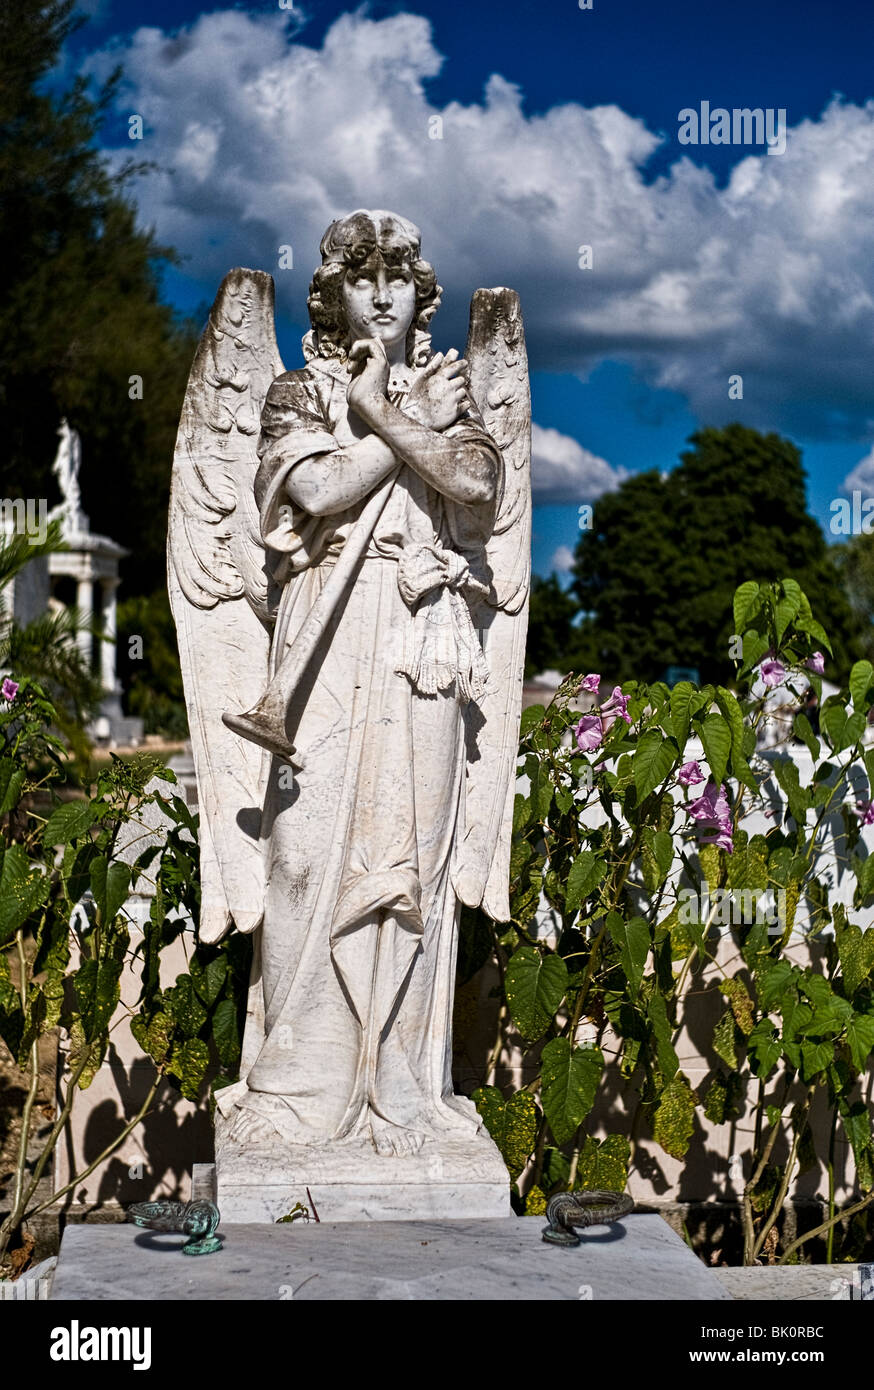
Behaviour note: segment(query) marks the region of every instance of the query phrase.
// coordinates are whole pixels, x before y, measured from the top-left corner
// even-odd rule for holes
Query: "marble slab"
[[[225,1245],[219,1254],[191,1259],[180,1254],[183,1237],[136,1230],[128,1226],[70,1226],[65,1230],[51,1300],[254,1300],[553,1301],[731,1301],[731,1294],[657,1214],[633,1214],[621,1224],[589,1230],[578,1248],[565,1249],[542,1242],[543,1217],[483,1220],[219,1226]]]
[[[219,1155],[217,1201],[225,1224],[274,1223],[300,1203],[317,1213],[321,1222],[507,1218],[511,1214],[508,1173],[500,1154],[487,1134],[483,1133],[467,1141],[452,1143],[427,1140],[418,1155],[376,1157],[371,1143],[280,1149],[226,1145]]]

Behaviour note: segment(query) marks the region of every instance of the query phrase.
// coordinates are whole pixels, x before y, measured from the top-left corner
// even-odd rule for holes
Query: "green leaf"
[[[852,923],[841,930],[836,916],[836,942],[847,995],[851,998],[874,969],[874,928],[869,928],[863,933],[858,925]]]
[[[872,1146],[871,1118],[868,1107],[864,1101],[859,1100],[850,1105],[839,1106],[844,1127],[852,1148],[860,1181],[863,1191],[870,1190],[870,1181],[862,1182],[862,1174],[868,1177],[870,1170],[870,1161],[868,1153]]]
[[[623,1192],[627,1184],[630,1150],[629,1141],[624,1135],[610,1134],[600,1143],[591,1136],[586,1136],[579,1159],[575,1189],[592,1191],[603,1190]]]
[[[860,660],[853,665],[849,679],[849,689],[853,704],[855,710],[866,716],[872,702],[868,697],[874,685],[874,667],[869,660]]]
[[[574,861],[568,875],[565,905],[566,912],[570,914],[578,910],[582,902],[594,892],[606,873],[606,865],[603,859],[597,856],[590,850],[582,850]]]
[[[0,872],[0,947],[10,940],[31,915],[48,897],[51,890],[51,878],[40,866],[30,861],[23,847],[15,841],[6,849]]]
[[[762,1019],[754,1027],[747,1041],[747,1047],[753,1073],[763,1081],[769,1077],[781,1055],[782,1047],[773,1022],[768,1019]]]
[[[667,1015],[665,1000],[662,994],[654,992],[648,1000],[647,1011],[656,1045],[657,1056],[659,1065],[666,1081],[670,1081],[676,1074],[679,1068],[679,1062],[672,1041],[670,1024]]]
[[[743,670],[748,671],[757,666],[770,648],[770,643],[767,636],[749,628],[742,634],[743,646]]]
[[[760,589],[759,584],[753,581],[747,581],[736,588],[733,600],[733,609],[734,629],[736,634],[740,635],[751,623],[760,603]]]
[[[737,1071],[738,1063],[735,1040],[736,1026],[733,1014],[730,1009],[725,1012],[714,1030],[712,1043],[714,1051],[726,1064],[733,1071]]]
[[[739,1082],[740,1078],[735,1074],[726,1075],[719,1072],[713,1079],[704,1098],[703,1107],[706,1118],[715,1124],[722,1124],[738,1116]]]
[[[520,722],[520,737],[524,737],[531,729],[542,722],[545,716],[545,707],[541,704],[536,704],[526,707],[522,712]]]
[[[532,804],[530,798],[524,796],[520,793],[515,793],[512,833],[517,834],[525,828],[531,818]]]
[[[167,1013],[159,1012],[149,1021],[142,1014],[131,1021],[131,1030],[139,1044],[151,1057],[159,1065],[165,1061],[175,1028],[174,1020]]]
[[[874,1014],[868,1013],[856,1013],[847,1025],[847,1041],[853,1065],[859,1073],[864,1073],[867,1069],[869,1059],[874,1048]]]
[[[811,804],[811,798],[808,790],[800,786],[798,765],[790,758],[782,759],[775,759],[772,765],[775,776],[787,798],[790,813],[798,826],[804,828],[807,814]]]
[[[4,815],[14,808],[18,803],[26,775],[26,768],[18,766],[12,758],[1,758],[0,763],[0,815]]]
[[[500,1151],[509,1171],[511,1182],[515,1182],[525,1167],[536,1142],[538,1114],[534,1098],[526,1091],[517,1092],[505,1102],[498,1088],[490,1086],[476,1089],[472,1094],[472,1098],[490,1134]]]
[[[515,952],[508,963],[505,980],[507,1003],[514,1021],[525,1040],[531,1042],[536,1041],[548,1027],[561,1003],[567,988],[568,976],[567,967],[562,957],[554,953],[543,953],[535,947],[524,945]]]
[[[781,1002],[793,986],[793,982],[797,973],[796,967],[786,960],[778,960],[760,976],[758,983],[758,994],[761,1007],[768,1012],[773,1011]]]
[[[729,727],[731,736],[731,770],[734,776],[754,793],[758,793],[758,786],[744,754],[744,743],[745,727],[742,710],[733,692],[721,686],[716,690],[716,702]]]
[[[125,862],[116,861],[109,863],[106,857],[101,855],[92,861],[90,867],[90,878],[91,890],[100,915],[99,920],[103,926],[112,923],[129,896],[130,868]]]
[[[761,835],[747,836],[747,832],[739,830],[736,835],[734,853],[726,858],[726,876],[727,886],[734,890],[765,890],[768,885],[768,848],[766,838]]]
[[[826,1070],[834,1058],[834,1050],[832,1042],[805,1042],[800,1045],[801,1061],[800,1071],[802,1080],[808,1084],[813,1081],[818,1074]]]
[[[685,1076],[680,1074],[662,1091],[653,1118],[653,1135],[663,1150],[671,1156],[681,1160],[685,1156],[694,1126],[694,1113],[697,1097]]]
[[[119,928],[115,930],[106,930],[102,933],[99,959],[85,958],[73,976],[73,981],[85,1043],[92,1043],[106,1032],[120,997],[120,980],[130,939],[127,929]]]
[[[742,980],[738,977],[724,979],[720,984],[720,991],[728,1000],[737,1025],[741,1032],[747,1037],[751,1032],[753,1027],[753,1002]]]
[[[832,656],[832,647],[825,629],[809,615],[800,614],[795,621],[796,629],[809,635]],[[819,678],[813,676],[814,681]]]
[[[201,1000],[209,1007],[218,999],[227,976],[228,966],[228,956],[223,952],[204,965],[197,952],[194,953],[189,964],[189,970],[194,987]],[[489,939],[489,947],[491,950],[491,939]]]
[[[809,750],[815,762],[819,760],[821,747],[819,741],[814,734],[812,727],[807,717],[802,711],[795,715],[793,727],[795,733],[805,744]]]
[[[679,748],[683,749],[688,738],[690,724],[692,712],[691,704],[694,697],[697,693],[695,687],[687,681],[681,681],[671,690],[670,701],[671,727]]]
[[[569,1160],[558,1148],[548,1147],[545,1152],[545,1157],[543,1169],[543,1185],[546,1192],[551,1193],[553,1189],[567,1190],[569,1182],[569,1175],[570,1165]]]
[[[8,962],[5,954],[0,952],[0,1036],[13,1057],[18,1056],[24,1029],[24,1016],[19,993],[11,979]]]
[[[567,1038],[555,1038],[544,1047],[542,1057],[542,1102],[544,1111],[556,1142],[560,1145],[571,1139],[591,1109],[604,1066],[603,1054],[598,1047],[572,1047]]]
[[[219,1058],[224,1066],[232,1066],[239,1061],[241,1049],[237,1020],[237,1007],[234,999],[224,999],[216,1007],[212,1021],[212,1032]]]
[[[650,893],[654,893],[665,880],[673,862],[674,849],[672,837],[664,830],[657,830],[648,825],[643,828],[643,845],[641,855],[645,885]]]
[[[186,1037],[190,1038],[197,1034],[207,1019],[207,1012],[196,995],[191,977],[187,975],[181,975],[177,977],[175,986],[164,991],[164,1005]]]
[[[730,728],[721,714],[710,712],[698,728],[706,757],[717,785],[723,782],[731,749],[731,733]]]
[[[171,1070],[178,1079],[182,1095],[192,1102],[196,1101],[209,1064],[209,1052],[207,1044],[200,1038],[188,1038],[174,1054]]]
[[[825,732],[830,747],[837,753],[856,744],[863,735],[866,725],[866,715],[858,711],[848,716],[839,698],[833,703],[825,702],[820,718],[821,729]]]
[[[626,922],[617,912],[611,912],[606,919],[610,936],[620,952],[620,960],[629,985],[629,994],[632,999],[636,999],[641,985],[651,942],[649,925],[643,917],[635,917]]]
[[[782,642],[786,629],[798,614],[801,608],[800,590],[797,593],[791,592],[777,602],[775,610],[775,620],[777,641],[778,645]],[[784,591],[788,585],[784,581]]]
[[[85,836],[96,818],[96,810],[92,802],[83,800],[76,800],[59,805],[51,814],[46,824],[43,836],[45,844],[51,846],[61,845]]]
[[[639,803],[643,800],[668,777],[675,760],[675,750],[658,729],[648,729],[639,740],[633,759],[633,775]]]

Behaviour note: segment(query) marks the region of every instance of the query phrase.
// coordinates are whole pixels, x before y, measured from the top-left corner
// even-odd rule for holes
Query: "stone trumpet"
[[[286,649],[262,697],[252,709],[243,713],[223,713],[222,720],[228,728],[298,769],[303,765],[287,730],[287,718],[291,699],[309,663],[342,596],[346,591],[363,556],[399,471],[395,469],[367,502],[320,594],[291,644]]]

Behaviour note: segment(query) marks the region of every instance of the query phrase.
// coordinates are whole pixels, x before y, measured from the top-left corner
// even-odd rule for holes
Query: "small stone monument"
[[[217,1199],[224,1221],[276,1221],[301,1202],[327,1220],[508,1215],[508,1173],[471,1100],[453,1093],[450,1069],[455,958],[460,907],[481,905],[495,920],[508,921],[509,856],[530,570],[530,402],[520,301],[508,288],[475,291],[465,360],[433,352],[428,328],[442,295],[413,223],[390,212],[358,210],[327,228],[308,300],[312,328],[303,340],[304,366],[285,372],[275,343],[272,278],[264,272],[234,269],[221,286],[191,372],[176,446],[169,526],[169,590],[178,633],[201,815],[202,939],[216,942],[230,929],[256,933],[255,962],[240,1081],[217,1096]]]
[[[49,513],[49,521],[59,520],[67,550],[49,556],[48,567],[54,603],[64,602],[63,591],[75,583],[75,596],[69,596],[77,610],[92,623],[97,620],[106,640],[99,640],[91,631],[80,631],[77,638],[87,663],[100,675],[104,696],[92,734],[113,743],[140,743],[143,737],[143,720],[122,714],[121,687],[116,675],[116,606],[119,583],[119,563],[129,552],[111,539],[91,532],[89,519],[82,509],[79,481],[82,454],[80,437],[63,418],[58,432],[60,441],[53,467],[62,495],[62,502]]]

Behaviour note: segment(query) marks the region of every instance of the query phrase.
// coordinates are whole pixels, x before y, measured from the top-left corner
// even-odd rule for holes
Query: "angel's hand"
[[[354,342],[349,351],[349,358],[353,365],[353,375],[347,388],[347,402],[368,424],[368,405],[376,399],[385,399],[390,370],[383,343],[377,339],[361,339]]]
[[[445,355],[436,354],[413,383],[404,406],[404,413],[426,427],[441,432],[457,422],[466,412],[470,404],[467,386],[468,363],[453,349]]]

